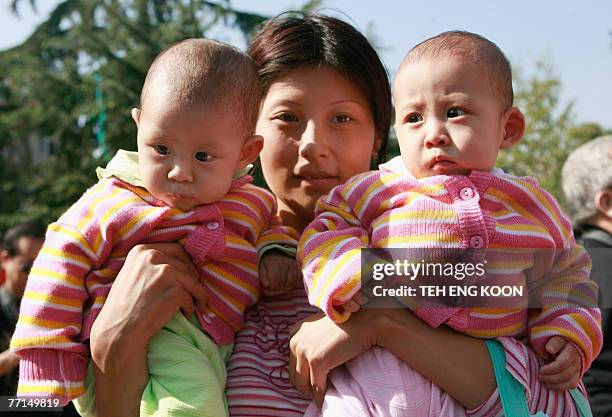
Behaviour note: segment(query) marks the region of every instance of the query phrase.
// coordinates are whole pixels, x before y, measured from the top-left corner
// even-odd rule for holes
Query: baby
[[[310,301],[334,320],[341,323],[360,307],[357,293],[361,286],[361,248],[544,248],[544,258],[521,258],[524,262],[512,277],[513,282],[526,282],[527,287],[543,277],[551,281],[547,293],[541,294],[542,309],[530,311],[523,307],[500,309],[468,308],[415,308],[414,313],[433,327],[445,324],[461,332],[483,338],[511,336],[526,340],[540,356],[553,362],[541,368],[541,378],[552,386],[567,383],[575,385],[601,348],[600,312],[597,308],[573,308],[564,303],[547,304],[560,289],[566,293],[568,287],[580,288],[585,299],[596,300],[596,285],[589,281],[590,261],[583,248],[575,243],[570,222],[553,197],[540,187],[534,178],[518,178],[494,167],[499,150],[517,145],[524,132],[525,118],[514,105],[510,64],[497,46],[479,35],[459,31],[443,33],[419,44],[409,52],[398,71],[394,84],[395,128],[402,155],[380,166],[379,171],[359,175],[333,190],[318,202],[315,219],[303,233],[298,252]]]
[[[105,169],[98,169],[99,182],[91,188],[48,229],[45,243],[32,268],[11,347],[21,356],[19,395],[61,398],[63,403],[82,395],[89,360],[87,342],[92,326],[129,251],[136,244],[179,241],[192,259],[208,294],[208,306],[198,306],[197,321],[191,322],[178,313],[149,345],[149,368],[151,379],[143,397],[141,415],[181,412],[185,415],[223,415],[227,413],[224,396],[225,362],[230,354],[234,335],[242,323],[244,310],[258,300],[258,257],[267,245],[296,242],[277,222],[275,198],[268,191],[251,185],[252,178],[244,172],[260,152],[264,142],[254,131],[262,90],[253,60],[231,46],[211,40],[192,39],[178,43],[160,54],[149,68],[142,90],[140,108],[132,110],[132,116],[138,128],[138,154],[120,151]],[[200,356],[180,366],[181,345]]]

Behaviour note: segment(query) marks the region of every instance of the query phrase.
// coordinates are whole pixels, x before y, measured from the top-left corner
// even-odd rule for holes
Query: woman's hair
[[[376,52],[365,37],[351,25],[337,18],[311,13],[290,12],[275,17],[265,22],[253,39],[247,52],[256,63],[265,95],[272,83],[292,70],[307,67],[331,67],[355,83],[369,101],[374,120],[377,139],[381,139],[381,145],[378,152],[378,163],[383,162],[386,154],[387,141],[391,122],[391,97],[389,81],[386,71]]]
[[[596,138],[582,145],[569,155],[562,168],[562,186],[566,201],[566,206],[575,226],[581,227],[589,223],[597,213],[594,198],[597,192],[605,190],[612,187],[612,135],[607,135]]]

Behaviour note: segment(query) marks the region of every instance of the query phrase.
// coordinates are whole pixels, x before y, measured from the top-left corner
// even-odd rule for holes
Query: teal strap
[[[528,417],[530,416],[524,391],[519,382],[510,374],[506,368],[505,352],[501,343],[495,340],[486,340],[486,344],[490,354],[497,383],[499,395],[505,416],[520,417]]]
[[[582,393],[577,389],[575,388],[569,391],[569,392],[572,397],[581,417],[593,417],[590,407],[586,399]]]
[[[495,340],[485,340],[488,349],[490,354],[497,383],[500,399],[505,416],[520,417],[530,417],[525,394],[522,385],[506,370],[505,352],[501,343]],[[593,417],[587,401],[583,394],[577,389],[572,389],[569,392],[581,417]],[[546,415],[541,411],[531,417],[546,417]]]

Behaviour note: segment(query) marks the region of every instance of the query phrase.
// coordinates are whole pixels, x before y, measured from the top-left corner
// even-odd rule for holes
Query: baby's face
[[[502,106],[502,101],[491,88],[488,77],[478,65],[469,62],[465,58],[441,55],[433,58],[425,57],[407,65],[398,73],[394,86],[394,97],[396,117],[395,128],[404,164],[416,178],[438,175],[468,175],[471,170],[489,171],[494,165],[500,148],[507,146],[503,140],[506,115]]]
[[[246,139],[244,129],[231,112],[224,110],[222,106],[203,106],[192,110],[186,109],[182,106],[172,105],[170,101],[154,96],[147,96],[147,101],[141,112],[135,108],[132,114],[138,126],[138,139],[139,171],[147,189],[157,198],[169,206],[188,211],[199,205],[211,203],[219,200],[226,195],[231,185],[233,173],[237,170],[243,168],[251,161],[251,157],[245,158],[243,150],[253,138]]]

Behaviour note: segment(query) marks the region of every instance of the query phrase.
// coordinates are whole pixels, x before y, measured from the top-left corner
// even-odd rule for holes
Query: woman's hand
[[[107,364],[107,354],[114,342],[126,341],[125,349],[146,349],[148,341],[180,308],[187,315],[193,314],[196,306],[204,308],[207,302],[207,292],[200,282],[195,267],[180,245],[175,243],[137,245],[129,252],[124,265],[115,280],[105,303],[92,328],[91,334],[92,354],[97,365],[104,371]]]
[[[335,323],[322,313],[313,315],[295,325],[292,330],[292,337],[290,341],[290,356],[289,371],[291,380],[298,390],[306,394],[312,395],[317,405],[321,407],[326,388],[327,376],[332,369],[353,359],[377,344],[376,336],[376,315],[373,310],[364,309],[352,315],[348,321],[339,324]]]
[[[207,302],[207,292],[199,280],[197,271],[181,246],[175,243],[137,245],[129,252],[123,267],[115,280],[104,305],[92,328],[90,339],[90,344],[96,379],[96,391],[98,416],[120,415],[125,416],[139,415],[139,401],[148,379],[146,356],[148,341],[180,308],[186,316],[193,314],[196,307],[203,309]]]
[[[20,357],[8,349],[0,353],[0,378],[12,372],[19,364]]]

